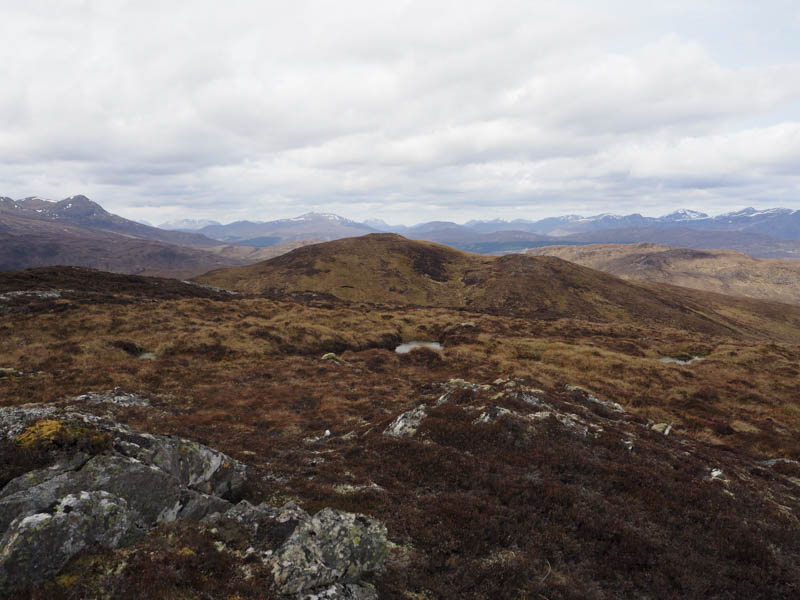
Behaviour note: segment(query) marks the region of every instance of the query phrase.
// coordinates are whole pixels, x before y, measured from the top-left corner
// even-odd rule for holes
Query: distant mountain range
[[[97,203],[82,195],[76,195],[57,202],[48,201],[38,197],[31,197],[19,200],[0,196],[0,216],[7,215],[29,219],[76,226],[185,246],[201,247],[210,247],[219,245],[218,241],[196,233],[173,232],[146,225],[109,213]]]
[[[604,214],[587,217],[572,215],[548,218],[536,221],[518,219],[510,221],[498,220],[472,221],[462,224],[446,221],[432,221],[410,226],[392,226],[378,219],[357,222],[333,214],[309,213],[293,218],[263,222],[239,221],[225,225],[213,224],[198,228],[196,232],[225,243],[261,247],[303,239],[326,241],[378,232],[396,233],[411,239],[433,241],[476,253],[505,253],[554,244],[618,243],[651,242],[696,248],[726,248],[762,257],[800,257],[800,212],[781,208],[762,210],[749,208],[713,217],[698,211],[682,209],[660,217],[645,217],[639,214],[622,215]]]
[[[692,210],[680,210],[658,218],[629,215],[602,214],[590,217],[571,215],[532,221],[519,219],[511,221],[495,220],[473,221],[463,224],[445,221],[433,221],[411,226],[390,226],[376,219],[361,223],[328,213],[308,213],[292,218],[264,222],[240,221],[224,225],[199,219],[186,219],[167,222],[155,227],[114,215],[85,196],[78,195],[54,202],[36,196],[17,200],[0,196],[0,269],[14,269],[55,264],[92,267],[117,272],[185,277],[222,267],[250,264],[307,244],[381,232],[396,232],[408,238],[445,244],[460,250],[481,254],[508,254],[545,246],[648,242],[697,249],[729,249],[762,258],[800,258],[800,212],[787,209],[756,210],[751,208],[714,217]]]
[[[265,238],[273,238],[278,242],[312,238],[323,241],[363,235],[378,231],[367,225],[346,219],[337,215],[311,212],[297,217],[266,222],[239,221],[224,225],[209,225],[197,231],[202,234],[221,241],[246,245],[264,245]]]
[[[186,278],[217,268],[247,264],[272,257],[296,247],[298,243],[261,248],[230,246],[197,233],[169,231],[135,222],[107,212],[98,204],[83,196],[74,196],[58,202],[49,201],[36,197],[15,200],[4,197],[0,198],[0,271],[55,265],[88,267],[113,272]]]
[[[195,232],[207,226],[216,225],[221,225],[218,221],[203,219],[178,219],[180,220],[168,221],[157,226],[161,229],[173,231]]]
[[[603,214],[587,217],[572,215],[548,218],[537,221],[516,220],[509,222],[497,220],[489,221],[471,221],[465,226],[480,232],[489,232],[512,229],[553,236],[560,236],[612,229],[643,228],[667,228],[678,227],[711,231],[738,231],[762,234],[793,239],[800,239],[800,211],[782,208],[759,210],[747,208],[742,210],[723,214],[715,217],[697,211],[682,209],[661,217],[645,217],[636,213],[627,215]]]

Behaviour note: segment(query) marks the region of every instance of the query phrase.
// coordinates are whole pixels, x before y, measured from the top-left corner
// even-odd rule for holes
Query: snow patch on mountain
[[[708,214],[693,210],[687,209],[680,209],[659,218],[663,221],[678,221],[695,220],[709,218]]]

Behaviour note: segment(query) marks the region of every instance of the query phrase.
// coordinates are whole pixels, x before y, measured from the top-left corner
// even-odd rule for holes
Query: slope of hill
[[[274,237],[281,241],[290,241],[313,238],[327,241],[340,238],[362,235],[376,231],[369,226],[346,219],[337,215],[316,213],[312,212],[293,218],[264,222],[239,221],[225,225],[213,225],[202,228],[199,232],[209,237],[230,243],[237,243],[247,240],[270,237]]]
[[[643,228],[613,229],[588,233],[575,234],[562,237],[551,237],[552,245],[575,244],[608,244],[653,243],[676,247],[699,249],[726,249],[744,253],[757,258],[800,258],[800,241],[738,231],[711,231],[691,229],[682,227],[672,228]]]
[[[225,294],[190,285],[72,269],[0,274],[0,493],[4,515],[36,512],[23,536],[1,535],[0,572],[7,581],[33,570],[18,568],[19,547],[52,566],[46,540],[36,549],[34,540],[48,533],[53,500],[75,489],[62,485],[75,465],[104,463],[122,444],[99,434],[93,423],[121,422],[137,430],[198,440],[247,465],[247,480],[234,519],[163,522],[123,549],[86,546],[52,578],[12,599],[125,598],[288,598],[276,588],[289,568],[313,575],[301,596],[462,600],[470,598],[593,599],[790,599],[800,588],[800,413],[796,396],[800,345],[775,336],[796,308],[653,285],[633,285],[550,257],[473,257],[430,244],[368,239],[370,251],[397,245],[377,279],[431,279],[431,288],[453,285],[458,266],[466,266],[467,284],[478,287],[484,267],[499,287],[513,283],[523,305],[527,297],[550,298],[565,319],[543,320],[457,308],[374,305],[306,295],[278,299]],[[376,589],[320,585],[319,552],[274,555],[286,538],[314,540],[325,530],[297,520],[298,507],[311,514],[330,506],[384,522],[391,545],[372,548],[386,563],[370,580]],[[591,282],[597,303],[609,302],[608,293],[638,294],[648,310],[655,307],[642,290],[671,297],[675,326],[664,326],[645,314],[635,319],[630,297],[614,300],[628,321],[597,323],[582,312]],[[692,299],[708,319],[757,315],[756,306],[771,307],[748,337],[683,330]],[[120,428],[125,446],[145,472],[168,463],[155,445]],[[315,270],[333,284],[340,256],[329,253],[328,260],[310,255],[283,263],[286,272]],[[180,496],[177,507],[228,509],[204,495]],[[408,340],[437,340],[442,350],[418,349],[399,356],[394,346]],[[205,477],[215,464],[179,460],[175,470]],[[81,506],[64,501],[57,522],[81,523]],[[87,417],[54,431],[53,411]],[[372,265],[364,254],[346,265],[363,277]],[[700,354],[703,360],[677,365],[659,359]],[[12,292],[70,288],[61,296]],[[145,488],[154,503],[163,497],[157,484]],[[280,514],[280,525],[250,517]],[[34,509],[20,502],[41,491]],[[259,533],[252,545],[244,529]],[[565,284],[574,305],[558,290]]]
[[[170,278],[164,278],[115,273],[80,267],[49,266],[45,267],[0,272],[0,296],[11,293],[11,299],[4,297],[6,303],[12,302],[15,293],[24,301],[27,295],[23,292],[35,292],[51,290],[59,291],[62,297],[82,298],[84,302],[96,300],[95,295],[105,298],[122,295],[155,299],[173,299],[206,298],[220,300],[230,299],[232,295],[228,292]]]
[[[197,278],[200,282],[229,289],[253,293],[282,294],[307,291],[331,295],[350,301],[463,308],[489,313],[550,319],[578,315],[587,320],[606,322],[638,322],[644,319],[666,326],[727,335],[746,335],[763,325],[782,339],[800,339],[800,307],[711,294],[662,284],[626,282],[616,277],[556,258],[515,255],[492,257],[469,254],[438,244],[408,240],[395,234],[374,234],[308,246],[255,265],[213,271]]]
[[[526,254],[538,256],[554,256],[627,279],[665,283],[702,290],[761,299],[800,304],[800,260],[756,259],[741,253],[722,250],[696,250],[657,245],[650,243],[633,244],[607,244],[572,246],[547,246],[528,250]]]
[[[184,246],[207,247],[218,245],[215,241],[199,234],[175,231],[168,231],[126,219],[108,212],[95,202],[82,195],[75,195],[58,202],[52,202],[35,197],[18,200],[7,198],[0,198],[0,215],[4,215],[74,226]]]
[[[523,231],[506,230],[483,234],[463,226],[452,226],[438,229],[434,228],[406,233],[405,237],[444,244],[464,251],[482,254],[494,254],[520,251],[527,248],[556,243],[557,238],[553,238]]]
[[[279,256],[297,248],[312,244],[319,243],[321,240],[309,239],[301,239],[299,240],[284,242],[266,246],[244,245],[225,245],[209,248],[209,251],[224,258],[233,260],[242,265],[250,264]]]
[[[243,264],[247,261],[229,257],[203,249],[180,246],[98,230],[79,227],[64,223],[15,217],[0,213],[0,271],[54,265],[80,266],[114,272],[181,278],[187,278],[217,268]]]

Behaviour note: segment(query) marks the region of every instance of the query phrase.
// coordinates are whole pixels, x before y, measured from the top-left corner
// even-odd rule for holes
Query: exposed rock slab
[[[366,516],[327,508],[312,516],[291,502],[280,508],[263,503],[257,506],[243,500],[234,506],[229,500],[237,495],[245,480],[246,466],[218,451],[186,439],[145,433],[93,415],[61,411],[56,407],[0,408],[0,436],[24,444],[48,443],[82,434],[101,440],[92,451],[76,451],[51,466],[31,471],[8,482],[0,491],[0,595],[37,585],[53,577],[78,552],[118,548],[135,542],[154,525],[179,519],[202,520],[221,527],[228,522],[250,546],[247,552],[260,554],[264,569],[273,576],[276,591],[294,598],[376,600],[375,590],[361,578],[382,569],[387,552],[387,531],[383,524]]]
[[[298,594],[336,584],[356,583],[367,573],[374,572],[381,569],[387,553],[386,527],[374,519],[362,515],[325,508],[312,518],[302,518],[290,536],[275,553],[271,563],[277,590],[284,594]]]
[[[95,456],[76,451],[50,467],[31,471],[8,482],[0,492],[0,533],[5,533],[0,548],[0,593],[13,589],[28,587],[57,572],[72,555],[86,548],[114,548],[133,539],[127,532],[136,523],[136,530],[145,531],[156,524],[182,518],[198,520],[209,514],[223,512],[233,507],[227,499],[236,495],[243,485],[246,473],[245,466],[222,453],[190,440],[135,431],[126,426],[90,415],[70,412],[62,413],[52,406],[36,407],[0,408],[0,436],[25,444],[50,443],[59,436],[67,440],[82,435],[98,441]],[[56,557],[47,569],[39,568],[40,552]],[[108,536],[97,533],[104,527],[108,529]],[[126,525],[116,534],[120,521]]]
[[[52,512],[36,512],[17,517],[6,531],[0,543],[0,590],[5,591],[42,582],[57,574],[71,557],[82,550],[92,548],[115,548],[135,541],[144,534],[145,530],[137,512],[129,507],[126,500],[103,491],[65,495],[58,503]]]

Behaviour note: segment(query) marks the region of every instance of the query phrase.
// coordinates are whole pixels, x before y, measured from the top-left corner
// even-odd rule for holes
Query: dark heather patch
[[[111,346],[122,350],[128,354],[134,356],[138,356],[144,353],[144,349],[135,343],[133,342],[122,340],[116,340],[111,342]]]
[[[420,275],[426,275],[435,281],[442,282],[447,281],[446,264],[446,257],[443,251],[436,249],[432,249],[424,248],[414,253],[412,267],[415,272]]]
[[[271,548],[277,548],[287,540],[292,534],[299,523],[299,521],[295,519],[291,519],[284,522],[278,523],[266,530],[266,537],[269,542]]]

